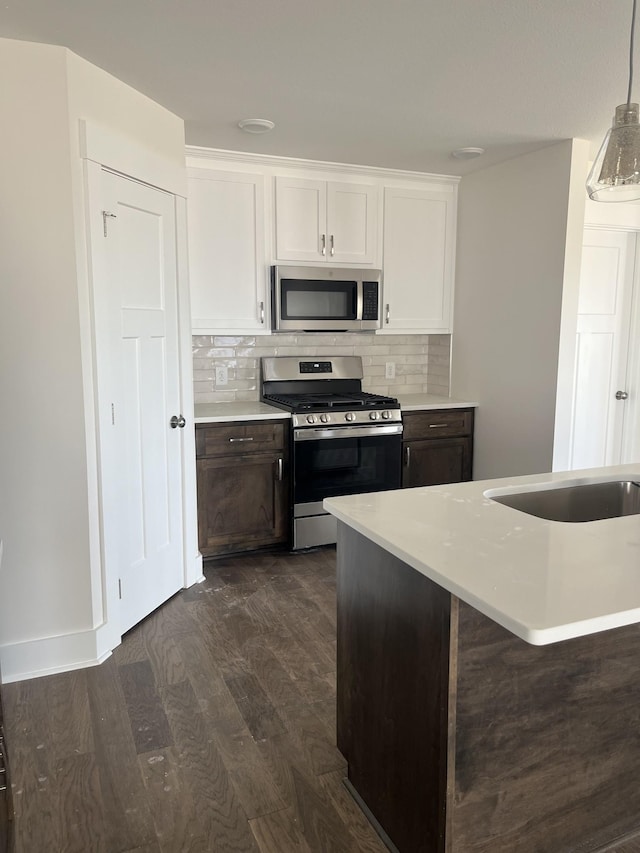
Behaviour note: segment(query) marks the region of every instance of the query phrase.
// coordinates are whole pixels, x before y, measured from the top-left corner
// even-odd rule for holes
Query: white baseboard
[[[6,645],[0,648],[0,656],[3,682],[8,683],[64,672],[100,664],[111,655],[111,650],[98,655],[97,630],[88,630],[56,637],[39,639]]]

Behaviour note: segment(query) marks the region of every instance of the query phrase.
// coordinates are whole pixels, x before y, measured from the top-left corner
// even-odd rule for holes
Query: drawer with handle
[[[403,413],[403,441],[426,439],[465,436],[471,435],[473,431],[473,409],[439,409],[416,412]]]
[[[283,450],[285,441],[285,422],[279,421],[268,421],[270,422],[232,423],[228,422],[220,425],[196,424],[196,454],[197,458],[216,456],[239,455],[248,453]]]

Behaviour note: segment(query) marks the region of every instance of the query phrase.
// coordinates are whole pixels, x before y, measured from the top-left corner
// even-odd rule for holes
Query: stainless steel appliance
[[[292,413],[292,464],[293,548],[298,549],[336,542],[336,520],[322,509],[322,500],[328,497],[394,489],[401,487],[401,453],[402,427],[400,407],[395,398],[363,392],[361,387],[363,374],[361,357],[342,356],[333,358],[277,357],[262,359],[262,400]]]
[[[380,270],[312,267],[272,266],[271,272],[272,328],[277,331],[371,331],[381,327],[381,274]]]

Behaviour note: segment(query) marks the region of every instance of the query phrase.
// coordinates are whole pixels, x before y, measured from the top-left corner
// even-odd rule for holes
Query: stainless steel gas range
[[[402,427],[400,407],[396,398],[362,392],[362,359],[356,355],[321,359],[298,357],[262,358],[262,400],[292,413],[291,449],[292,465],[293,547],[299,549],[336,542],[336,520],[322,509],[323,498],[400,488]]]

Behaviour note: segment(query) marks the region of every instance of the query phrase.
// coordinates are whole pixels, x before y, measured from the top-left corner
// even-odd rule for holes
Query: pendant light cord
[[[636,6],[637,0],[633,0],[633,4],[631,28],[630,45],[629,68],[629,80],[627,104],[631,104],[631,97],[633,74],[634,37],[635,31]]]

